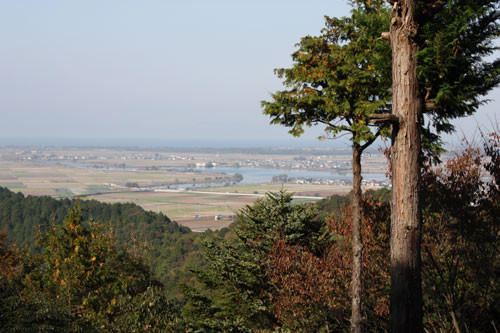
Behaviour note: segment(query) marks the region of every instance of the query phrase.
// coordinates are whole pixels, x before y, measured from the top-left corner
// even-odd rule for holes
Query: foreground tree
[[[41,236],[40,244],[43,248],[42,255],[45,265],[45,269],[41,271],[42,275],[41,282],[46,286],[45,290],[56,295],[66,303],[68,314],[74,316],[82,316],[94,321],[102,321],[108,319],[105,314],[113,316],[117,297],[128,293],[137,294],[145,291],[151,278],[147,266],[143,264],[143,261],[128,254],[117,250],[114,245],[114,241],[111,231],[105,232],[105,226],[90,222],[89,228],[84,225],[78,204],[75,208],[70,210],[63,226],[53,228],[47,233]]]
[[[327,136],[349,135],[352,142],[353,194],[351,205],[353,238],[352,244],[353,266],[351,283],[352,309],[351,323],[353,332],[360,332],[362,317],[361,300],[362,286],[362,231],[361,218],[362,214],[361,195],[361,156],[364,150],[373,143],[378,136],[388,134],[385,124],[380,125],[376,122],[386,119],[390,110],[390,49],[379,37],[381,32],[385,30],[388,23],[388,12],[382,1],[352,1],[353,9],[350,17],[336,18],[326,18],[326,27],[319,37],[304,37],[298,45],[299,49],[292,56],[295,65],[289,69],[278,69],[275,74],[284,79],[284,85],[290,89],[273,93],[273,102],[262,102],[264,113],[272,118],[271,123],[292,127],[289,133],[298,136],[304,132],[303,127],[323,123]]]
[[[422,104],[417,77],[417,66],[416,57],[419,47],[415,39],[419,27],[414,15],[416,11],[416,1],[412,0],[394,2],[394,7],[391,13],[390,40],[392,49],[393,79],[392,91],[393,95],[392,112],[398,119],[398,123],[393,126],[391,156],[392,186],[393,190],[391,222],[391,332],[422,332],[420,241],[421,234],[420,187],[420,170],[421,136],[420,123],[422,116]]]
[[[393,6],[391,13],[390,33],[381,35],[389,39],[392,49],[392,91],[393,95],[392,110],[396,120],[392,127],[391,167],[393,188],[391,228],[391,332],[422,332],[420,243],[421,239],[421,221],[420,178],[423,114],[428,114],[437,133],[452,130],[449,119],[471,114],[484,102],[481,97],[500,82],[500,61],[486,62],[482,59],[496,50],[491,41],[500,33],[498,1],[442,1],[388,0]]]
[[[423,241],[422,245],[423,299],[423,327],[426,332],[492,332],[500,327],[500,225],[500,136],[491,133],[486,139],[483,149],[468,147],[441,166],[433,168],[427,163],[423,169]],[[304,245],[288,243],[284,238],[275,240],[267,273],[277,290],[273,300],[273,310],[278,320],[294,331],[320,330],[328,328],[334,331],[348,331],[349,324],[346,320],[349,309],[348,281],[351,270],[351,257],[349,244],[352,240],[349,207],[334,216],[329,224],[330,233],[322,237],[333,240],[318,252]],[[363,222],[365,284],[363,299],[372,311],[366,311],[366,331],[388,331],[389,266],[388,249],[389,230],[388,223],[390,214],[388,204],[371,200],[383,193],[366,194]]]

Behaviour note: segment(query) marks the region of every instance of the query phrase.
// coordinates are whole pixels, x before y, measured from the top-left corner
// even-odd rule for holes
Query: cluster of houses
[[[297,178],[276,179],[275,182],[287,183],[292,184],[302,184],[325,185],[332,185],[345,186],[345,185],[352,186],[352,179],[333,179],[311,178],[304,178],[301,177]],[[362,187],[390,187],[391,182],[387,179],[383,180],[374,180],[362,179]]]

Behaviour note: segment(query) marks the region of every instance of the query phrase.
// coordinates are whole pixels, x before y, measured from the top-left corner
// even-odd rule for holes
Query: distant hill
[[[46,196],[25,196],[21,193],[15,193],[5,188],[0,187],[0,229],[7,234],[7,242],[34,249],[37,229],[44,230],[50,223],[61,224],[69,209],[75,205],[75,200],[63,199],[59,200]],[[187,234],[191,232],[189,228],[181,226],[173,222],[165,215],[146,211],[134,203],[118,203],[112,204],[102,203],[95,200],[79,200],[84,219],[106,223],[110,223],[110,227],[113,227],[118,243],[124,245],[130,242],[132,236],[154,245],[163,238],[165,233],[171,234],[175,233]]]

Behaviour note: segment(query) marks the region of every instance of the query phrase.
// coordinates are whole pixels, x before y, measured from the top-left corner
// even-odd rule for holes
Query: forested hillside
[[[75,200],[64,199],[57,200],[47,196],[25,196],[21,193],[14,193],[7,189],[0,187],[0,228],[8,234],[7,242],[27,246],[33,250],[37,227],[46,228],[50,223],[61,224],[71,207],[75,206]],[[189,228],[183,227],[172,221],[164,215],[146,211],[132,203],[119,203],[111,204],[103,203],[93,200],[79,200],[84,220],[92,220],[109,224],[113,227],[118,243],[124,245],[131,241],[131,237],[135,237],[147,242],[153,242],[164,238],[165,233],[172,234],[176,233],[183,234],[191,233]]]
[[[189,228],[181,226],[164,215],[146,211],[133,203],[118,203],[112,204],[102,203],[95,200],[78,200],[81,210],[82,219],[87,223],[91,221],[102,223],[112,230],[118,248],[128,248],[138,245],[144,249],[151,264],[154,275],[167,287],[168,295],[173,296],[179,293],[179,283],[193,276],[185,266],[193,266],[200,267],[202,246],[200,242],[201,238],[212,238],[218,235],[224,235],[227,229],[217,232],[208,231],[202,234],[191,232]],[[37,231],[46,232],[53,225],[61,225],[71,208],[75,206],[76,200],[63,199],[57,200],[47,196],[25,196],[21,193],[14,193],[7,189],[0,187],[0,231],[4,232],[7,236],[5,243],[22,247],[26,246],[32,253],[39,252],[36,243]]]

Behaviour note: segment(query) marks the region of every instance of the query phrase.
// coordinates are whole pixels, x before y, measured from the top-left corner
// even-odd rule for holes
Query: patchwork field
[[[282,189],[294,193],[296,201],[312,201],[334,194],[346,194],[350,189],[349,184],[302,184],[261,182],[254,184],[246,184],[190,190],[189,186],[179,185],[189,190],[176,189],[157,191],[144,191],[147,187],[158,186],[175,188],[176,184],[196,184],[217,182],[228,184],[227,175],[196,168],[197,164],[212,163],[229,166],[280,168],[284,163],[289,168],[299,169],[305,167],[309,170],[329,170],[325,164],[340,165],[344,169],[349,166],[349,156],[342,153],[327,156],[307,155],[307,149],[301,155],[271,154],[207,153],[199,153],[132,151],[116,149],[45,148],[41,149],[0,147],[0,186],[29,195],[47,195],[55,197],[83,197],[111,203],[118,202],[133,202],[148,210],[164,213],[172,219],[194,230],[217,229],[227,226],[233,221],[238,211],[246,205],[250,205],[267,192],[276,192]],[[380,155],[367,155],[365,167],[371,172],[382,173],[385,167],[385,159]]]
[[[208,229],[217,229],[228,226],[234,219],[239,209],[252,203],[267,192],[277,192],[282,188],[297,195],[311,198],[297,198],[297,200],[304,201],[314,200],[335,193],[346,193],[350,187],[343,186],[287,184],[283,185],[273,184],[261,184],[208,188],[201,191],[175,191],[155,192],[127,191],[115,189],[108,184],[123,182],[155,183],[172,181],[176,179],[181,180],[203,179],[207,176],[202,173],[180,173],[150,172],[142,171],[138,172],[115,170],[107,170],[92,168],[79,168],[55,164],[47,165],[34,162],[14,162],[0,161],[0,186],[7,187],[13,191],[20,192],[26,195],[47,195],[57,197],[71,197],[76,195],[109,203],[120,202],[133,202],[147,210],[163,213],[179,223],[197,231]],[[114,193],[95,194],[110,191]]]
[[[123,191],[116,184],[137,183],[142,186],[147,186],[153,184],[165,184],[179,182],[203,182],[208,177],[214,177],[214,174],[195,172],[174,172],[142,171],[138,172],[122,170],[110,170],[98,168],[68,166],[54,163],[50,164],[26,161],[14,162],[0,160],[0,186],[7,187],[14,191],[20,191],[28,195],[40,195],[63,196],[93,194],[97,192],[116,190]]]

